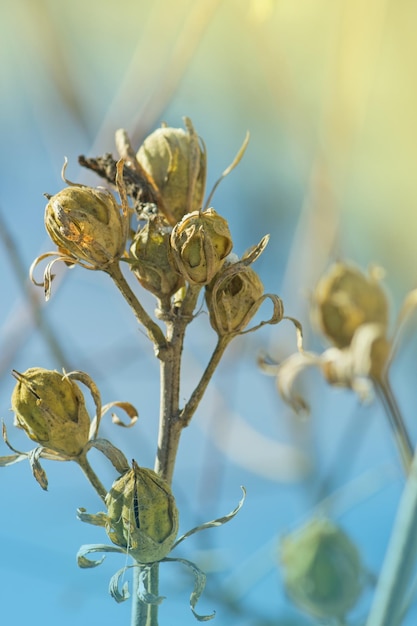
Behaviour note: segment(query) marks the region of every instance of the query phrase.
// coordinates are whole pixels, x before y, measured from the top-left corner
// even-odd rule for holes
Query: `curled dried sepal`
[[[279,364],[273,363],[265,357],[260,356],[258,363],[265,373],[277,376],[277,388],[282,398],[297,412],[308,411],[309,407],[306,401],[295,391],[295,384],[298,377],[308,367],[315,366],[319,368],[327,382],[334,386],[350,388],[356,393],[362,402],[368,401],[372,396],[373,382],[383,380],[390,357],[391,344],[385,337],[385,327],[377,324],[366,324],[357,329],[349,347],[342,349],[332,347],[320,355],[310,352],[302,351],[292,355]]]
[[[319,619],[344,619],[346,615],[356,604],[363,590],[364,582],[364,572],[359,552],[355,545],[341,528],[326,518],[315,518],[299,529],[283,538],[280,548],[280,558],[283,571],[285,588],[287,593],[294,603],[307,613]]]
[[[233,519],[241,509],[245,501],[246,497],[246,491],[245,487],[241,486],[241,488],[243,495],[238,504],[233,510],[224,516],[215,519],[204,523],[192,529],[179,537],[174,543],[173,548],[177,546],[183,541],[192,535],[203,530],[224,525]]]
[[[130,594],[126,582],[120,590],[119,583],[125,572],[133,567],[140,567],[138,596],[141,601],[148,604],[158,604],[165,598],[161,596],[156,596],[147,592],[146,587],[147,578],[153,563],[152,561],[143,563],[137,559],[138,553],[133,550],[130,544],[123,538],[118,547],[101,544],[93,544],[82,546],[77,555],[78,565],[83,568],[92,568],[102,564],[104,557],[98,560],[88,559],[86,555],[97,552],[117,552],[132,556],[136,562],[131,566],[125,566],[116,572],[111,578],[109,588],[110,593],[117,602],[122,602],[128,599]],[[205,588],[206,576],[195,564],[186,559],[165,556],[157,561],[164,562],[179,562],[192,570],[194,577],[194,587],[190,597],[190,607],[193,614],[198,621],[208,621],[214,617],[215,612],[209,615],[199,615],[195,610],[198,601]],[[226,515],[203,524],[190,530],[171,545],[171,550],[184,540],[199,531],[223,525],[235,517],[242,507],[246,496],[245,488],[241,487],[243,495],[235,509]],[[107,528],[109,524],[109,517],[108,513],[88,514],[84,508],[79,508],[76,515],[81,521]],[[127,512],[123,506],[130,501],[130,496],[127,496],[127,501],[119,502],[112,510],[112,514],[119,515],[117,523],[122,524],[123,516]],[[135,503],[133,498],[133,510],[128,513],[128,518],[147,512],[142,508],[139,512],[139,500]],[[115,482],[117,491],[122,487],[123,477],[125,484],[132,477],[127,473]],[[155,473],[147,469],[148,476],[154,480]],[[133,461],[133,468],[130,472],[140,469]],[[147,520],[143,518],[145,530],[147,525]],[[157,522],[154,530],[158,531],[159,522]],[[126,489],[122,488],[123,493],[127,494]],[[112,498],[118,496],[114,491]],[[144,501],[144,505],[153,506]],[[123,499],[123,494],[119,494],[120,499]],[[160,484],[165,488],[164,481]],[[120,511],[115,509],[122,507]]]
[[[110,461],[116,470],[121,474],[129,470],[129,465],[127,460],[124,454],[117,448],[106,439],[98,438],[90,439],[84,450],[85,454],[89,449],[94,448],[98,450],[106,456]]]
[[[242,159],[248,145],[251,133],[247,132],[244,140],[238,152],[230,165],[224,170],[219,178],[215,183],[206,201],[204,209],[207,209],[210,205],[213,196],[217,188],[223,179],[230,174],[233,169],[235,169]]]
[[[191,569],[194,577],[194,587],[190,597],[190,608],[195,618],[200,622],[209,621],[215,617],[215,610],[212,614],[206,615],[200,615],[194,610],[204,590],[206,582],[206,574],[192,562],[186,559],[180,558],[172,558],[168,557],[163,560],[169,562],[177,562],[182,564]]]
[[[189,118],[185,118],[186,130],[179,128],[173,128],[165,126],[155,131],[146,138],[137,153],[137,160],[148,175],[154,186],[158,189],[163,205],[158,207],[172,225],[178,222],[185,214],[201,209],[205,192],[206,172],[206,152],[204,144],[197,135]]]
[[[101,410],[101,417],[103,417],[107,411],[114,407],[120,408],[126,413],[130,420],[129,424],[124,422],[115,414],[113,412],[111,415],[113,423],[117,425],[125,428],[129,428],[133,426],[137,421],[139,416],[137,410],[131,403],[123,401],[114,401],[103,406]]]
[[[33,449],[28,452],[22,452],[13,447],[8,440],[6,428],[4,422],[2,425],[2,435],[6,444],[14,454],[8,456],[0,457],[0,467],[5,467],[24,460],[28,460],[30,464],[31,470],[34,477],[43,490],[47,490],[48,482],[46,472],[42,467],[39,460],[41,458],[52,460],[65,461],[70,460],[70,458],[47,448],[40,446]]]
[[[315,318],[323,334],[338,348],[345,348],[350,344],[357,329],[364,324],[378,324],[386,330],[388,322],[388,300],[380,284],[381,271],[375,268],[367,275],[352,264],[339,262],[334,264],[320,280],[314,293],[315,313]]]
[[[117,176],[116,181],[122,200],[122,208],[120,208],[112,194],[104,188],[93,188],[82,185],[76,185],[64,179],[70,186],[49,198],[45,211],[45,226],[49,236],[63,254],[71,257],[74,263],[80,262],[88,265],[92,269],[105,269],[124,254],[129,224],[127,199],[122,180],[123,160],[117,163]]]
[[[177,270],[188,283],[196,285],[207,285],[220,270],[233,245],[231,236],[227,221],[210,208],[204,211],[196,211],[187,214],[173,228],[170,239],[171,255],[174,264]]]
[[[81,546],[77,554],[77,563],[79,567],[84,568],[93,568],[99,566],[103,561],[105,557],[97,560],[89,559],[85,555],[98,552],[113,553],[120,553],[125,554],[124,550],[118,547],[105,544],[89,544]]]

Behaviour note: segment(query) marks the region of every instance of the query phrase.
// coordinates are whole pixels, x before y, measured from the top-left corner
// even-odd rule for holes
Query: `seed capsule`
[[[97,268],[103,268],[113,261],[122,256],[125,247],[127,232],[127,227],[125,220],[115,199],[111,193],[104,189],[73,185],[64,189],[49,199],[45,211],[45,227],[52,240],[62,251],[78,260],[86,262]]]
[[[140,563],[150,563],[158,561],[165,557],[170,551],[175,541],[178,531],[178,511],[169,485],[152,470],[140,467],[133,461],[131,469],[114,482],[112,487],[106,497],[106,504],[108,508],[106,530],[109,537],[113,543],[128,550],[133,557]]]
[[[211,281],[221,268],[226,257],[231,251],[233,244],[227,221],[211,208],[203,212],[195,211],[186,215],[173,228],[170,240],[172,258],[179,272],[190,283],[198,285],[206,285]]]
[[[13,391],[11,399],[12,407],[16,417],[17,425],[22,428],[31,439],[52,450],[70,457],[75,457],[80,454],[89,439],[90,419],[86,408],[83,394],[75,382],[56,371],[52,371],[41,368],[31,368],[22,374],[13,372],[18,381]]]
[[[245,328],[256,313],[262,302],[264,287],[258,275],[251,267],[237,263],[229,265],[207,286],[205,295],[208,308],[211,326],[220,335],[240,332]]]
[[[322,331],[332,342],[336,347],[343,348],[349,346],[356,330],[365,323],[375,323],[380,324],[385,328],[388,322],[388,304],[386,296],[378,281],[373,275],[367,276],[354,266],[343,263],[336,263],[320,281],[316,289],[314,297],[316,305],[316,319]]]
[[[186,119],[186,130],[179,128],[163,127],[155,131],[145,139],[137,154],[137,159],[146,172],[151,176],[161,195],[168,216],[173,223],[178,222],[185,214],[201,209],[205,192],[206,172],[206,157],[205,150],[193,128],[191,121]]]
[[[185,284],[181,275],[174,269],[169,250],[170,233],[172,229],[157,216],[154,218],[150,218],[146,225],[136,234],[130,248],[131,268],[143,287],[151,292],[159,298],[172,296]]]
[[[318,618],[325,619],[337,618],[342,619],[345,615],[356,603],[362,591],[363,570],[357,548],[343,530],[327,519],[313,519],[300,529],[284,538],[282,542],[280,554],[286,591],[292,600],[304,611]]]

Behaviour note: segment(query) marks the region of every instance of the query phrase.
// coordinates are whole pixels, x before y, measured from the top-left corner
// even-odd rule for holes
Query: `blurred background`
[[[101,432],[141,465],[154,466],[158,408],[158,368],[151,347],[107,276],[79,269],[59,270],[51,300],[45,305],[42,291],[27,284],[28,267],[37,255],[53,248],[43,228],[44,192],[54,194],[63,187],[59,172],[67,155],[69,180],[95,185],[101,182],[77,164],[77,156],[115,152],[114,131],[123,126],[136,146],[163,121],[177,128],[186,114],[206,143],[208,155],[208,191],[234,157],[248,129],[252,137],[243,161],[217,189],[212,205],[228,220],[238,255],[270,232],[270,245],[255,266],[268,291],[282,296],[287,313],[303,322],[308,349],[323,350],[324,342],[310,331],[309,296],[320,275],[332,260],[348,257],[364,269],[372,262],[384,266],[392,307],[392,327],[402,298],[416,283],[417,178],[413,168],[417,160],[416,5],[412,0],[227,0],[119,1],[2,0],[0,27],[0,140],[0,256],[1,270],[0,325],[0,410],[15,448],[30,450],[28,439],[11,426],[10,395],[15,382],[9,372],[35,366],[85,370],[96,380],[104,401],[127,400],[137,406],[141,418],[132,431],[123,431],[104,418]],[[362,407],[351,393],[327,387],[316,372],[302,378],[302,387],[311,404],[311,416],[301,421],[279,400],[274,381],[260,372],[255,360],[262,349],[279,360],[297,350],[294,328],[286,321],[235,341],[230,347],[192,424],[183,435],[173,486],[181,513],[181,531],[234,509],[243,483],[249,492],[244,508],[230,524],[197,535],[178,547],[177,555],[194,560],[208,573],[207,589],[197,609],[202,613],[217,612],[216,624],[303,626],[312,623],[286,600],[278,564],[278,538],[307,519],[326,497],[330,513],[358,544],[367,569],[379,572],[403,483],[400,464],[382,408],[376,402]],[[106,542],[104,531],[78,522],[74,512],[81,505],[94,514],[102,505],[75,465],[45,462],[50,491],[41,491],[25,462],[1,470],[0,591],[2,619],[16,626],[29,622],[68,625],[129,623],[130,604],[118,605],[107,595],[108,578],[125,563],[113,554],[97,570],[79,570],[74,557],[81,544]],[[167,597],[161,608],[160,624],[194,624],[188,605],[192,581],[179,565],[167,563],[162,572],[161,593]],[[411,331],[392,369],[392,382],[414,442],[417,438],[415,383],[416,344]],[[183,398],[187,397],[211,354],[215,338],[204,315],[193,324],[184,356]],[[92,464],[106,485],[115,478],[108,463],[92,454]],[[352,615],[352,625],[365,619],[373,589],[369,589]],[[152,312],[153,299],[142,291],[144,305]],[[2,442],[0,456],[10,453]],[[406,624],[416,623],[411,611]]]

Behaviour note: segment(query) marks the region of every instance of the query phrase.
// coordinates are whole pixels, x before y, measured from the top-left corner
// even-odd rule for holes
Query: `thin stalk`
[[[136,318],[146,329],[149,337],[155,345],[155,348],[158,355],[168,345],[161,329],[148,314],[142,306],[126,280],[122,272],[118,263],[116,262],[110,266],[106,271],[111,277],[121,293],[133,311]]]
[[[209,362],[197,386],[180,414],[180,417],[183,427],[187,426],[192,418],[204,394],[216,368],[233,336],[229,335],[222,336],[219,336],[217,344]]]
[[[200,286],[189,286],[177,316],[167,322],[167,339],[170,349],[160,364],[160,414],[158,438],[158,445],[154,470],[171,485],[181,433],[184,425],[179,418],[180,413],[179,406],[181,370],[181,359],[186,327],[191,321],[200,291]]]
[[[134,593],[132,599],[131,626],[158,626],[158,605],[146,604],[139,599],[137,592],[138,587],[139,587],[140,567],[135,567],[134,570],[133,585]],[[159,564],[157,563],[151,567],[147,581],[146,588],[146,592],[158,596],[159,578]]]
[[[201,287],[189,286],[177,315],[166,321],[167,329],[167,337],[163,339],[166,345],[160,361],[160,414],[157,450],[154,469],[162,477],[171,485],[176,457],[183,425],[179,420],[179,410],[181,359],[186,327],[191,321]],[[158,626],[158,605],[145,604],[139,600],[137,593],[140,572],[139,568],[135,568],[133,584],[135,589],[132,600],[131,626]],[[154,563],[147,580],[147,592],[155,596],[159,596],[159,563]]]
[[[78,457],[77,457],[76,461],[89,481],[96,491],[99,496],[104,502],[107,494],[107,491],[93,470],[89,462],[85,453],[83,453]]]
[[[405,474],[409,474],[411,465],[413,458],[413,446],[408,432],[394,394],[393,393],[387,377],[379,378],[374,381],[378,395],[382,401],[385,411],[390,423],[396,444],[398,448]]]

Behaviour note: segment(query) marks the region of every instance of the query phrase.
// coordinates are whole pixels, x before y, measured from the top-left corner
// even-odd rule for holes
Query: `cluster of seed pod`
[[[190,120],[186,119],[186,129],[163,126],[147,137],[136,154],[137,163],[159,200],[153,211],[142,211],[132,230],[131,219],[132,210],[126,205],[122,176],[117,180],[122,199],[122,208],[117,204],[112,194],[104,189],[72,184],[53,196],[49,196],[45,212],[45,223],[48,233],[67,263],[77,263],[89,268],[110,271],[112,264],[122,261],[126,262],[143,287],[151,292],[169,309],[178,291],[189,285],[206,288],[206,303],[209,309],[211,325],[218,334],[238,334],[244,330],[264,299],[262,282],[246,260],[243,264],[232,252],[233,244],[227,220],[210,207],[203,207],[207,166],[205,148],[195,131]],[[282,317],[282,304],[280,300],[271,322],[276,324]]]

